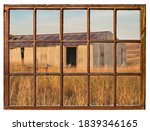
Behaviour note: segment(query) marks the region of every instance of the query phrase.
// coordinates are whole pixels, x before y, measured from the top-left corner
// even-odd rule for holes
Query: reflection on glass
[[[33,11],[31,10],[10,10],[10,36],[9,36],[11,40],[18,40],[23,39],[21,38],[25,35],[29,35],[25,37],[24,36],[24,40],[29,40],[33,39],[32,34],[33,36]]]
[[[124,11],[119,10],[118,12],[117,10],[117,38],[120,39],[140,39],[140,11],[136,10],[122,10]]]
[[[34,103],[34,77],[30,76],[11,76],[10,79],[10,105],[17,106],[17,105],[22,106],[26,106],[33,105]]]
[[[64,47],[63,48],[63,62],[64,72],[86,72],[87,70],[87,44],[85,43],[63,43]]]
[[[113,88],[114,90],[114,84],[113,77],[101,76],[91,76],[90,79],[90,105],[95,105],[97,106],[102,105],[100,106],[104,105],[109,106],[109,105],[113,105],[113,99],[114,93]]]
[[[140,86],[141,88],[140,83],[140,77],[138,76],[125,76],[123,77],[117,77],[117,105],[127,106],[125,105],[133,106],[140,105]]]
[[[60,67],[60,50],[59,43],[37,43],[37,55],[36,62],[37,68],[37,72],[59,72],[60,70],[59,71]]]
[[[90,39],[93,40],[113,40],[113,11],[111,10],[91,10],[90,13],[90,31],[91,31],[90,35]]]
[[[86,27],[87,23],[86,10],[64,10],[64,30],[63,39],[66,40],[86,40],[87,36],[86,31],[87,33],[87,25]]]
[[[10,57],[10,72],[33,72],[33,67],[34,69],[33,64],[33,44],[31,43],[10,43],[9,47],[10,47],[9,51]]]
[[[64,92],[63,96],[64,100],[64,105],[71,106],[75,105],[75,106],[79,105],[77,106],[86,106],[87,104],[87,77],[83,76],[65,76],[64,79],[64,89],[63,93]]]
[[[140,43],[117,43],[117,72],[140,72]]]
[[[114,47],[112,43],[91,43],[90,46],[90,71],[93,72],[113,72],[114,56]]]
[[[59,10],[37,10],[37,39],[40,40],[50,40],[54,41],[59,40],[60,24],[60,17]]]
[[[47,105],[56,106],[60,104],[60,78],[57,76],[38,76],[36,82],[37,87],[36,90],[36,94],[37,98],[36,96],[37,105],[41,105],[45,106]]]

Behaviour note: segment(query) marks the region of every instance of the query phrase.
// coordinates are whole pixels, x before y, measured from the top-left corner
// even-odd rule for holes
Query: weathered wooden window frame
[[[4,108],[7,109],[52,109],[56,110],[65,109],[91,109],[89,110],[96,109],[110,109],[145,109],[146,81],[146,5],[4,5]],[[34,72],[32,73],[10,73],[9,70],[9,30],[10,30],[9,15],[11,9],[15,10],[22,9],[29,10],[33,10],[33,40],[19,41],[20,42],[31,42],[33,43],[34,55]],[[60,40],[58,41],[41,41],[44,42],[59,42],[60,44],[60,72],[58,73],[37,73],[36,70],[36,42],[41,42],[40,40],[36,40],[36,10],[39,9],[45,9],[43,10],[50,9],[59,10],[60,12]],[[87,76],[88,80],[88,101],[87,106],[63,106],[63,77],[66,76],[81,76],[79,75]],[[69,10],[72,9],[83,9],[87,11],[87,40],[78,40],[80,41],[71,40],[67,41],[63,40],[63,10],[65,9]],[[87,44],[87,72],[85,73],[64,73],[63,70],[63,42],[86,42]],[[9,82],[10,76],[34,76],[34,105],[32,106],[12,106],[10,105],[9,96],[10,91],[9,90]],[[44,76],[42,75],[47,75],[51,76],[55,75],[60,76],[60,86],[61,90],[60,97],[60,106],[36,106],[36,76]],[[140,61],[140,71],[142,72],[136,73],[118,73],[116,70],[116,46],[119,42],[121,43],[126,42],[139,43],[141,44]],[[112,73],[90,73],[90,44],[91,42],[95,42],[104,43],[102,42],[110,43],[114,43],[114,72]],[[116,82],[117,76],[140,76],[141,84],[140,101],[141,105],[137,106],[120,106],[116,105]],[[98,41],[90,40],[90,10],[92,9],[105,10],[113,10],[113,27],[114,40],[110,41]],[[91,106],[90,103],[90,78],[91,74],[93,76],[113,76],[114,78],[114,99],[113,106]],[[118,40],[116,36],[117,32],[117,10],[140,10],[140,40]],[[13,40],[10,42],[17,42],[16,40],[14,41]]]

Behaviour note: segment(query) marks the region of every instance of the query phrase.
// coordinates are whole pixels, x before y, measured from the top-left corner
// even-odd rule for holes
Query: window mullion
[[[117,55],[116,51],[117,45],[116,47],[117,42],[116,44],[117,40],[117,11],[118,10],[114,9],[113,14],[113,23],[114,29],[113,27],[114,34],[113,32],[114,36],[114,75],[115,73],[114,78],[114,101],[113,105],[116,106],[116,88],[117,84],[116,86],[117,81],[116,83],[117,79],[116,74],[116,70],[117,66],[116,68],[117,64]]]
[[[87,88],[88,86],[88,94],[87,92],[88,96],[88,106],[90,106],[90,10],[88,7],[87,12],[87,65],[88,79],[88,83]]]
[[[60,106],[63,106],[63,10],[61,7],[60,12]]]
[[[36,108],[36,8],[34,8],[33,13],[33,51],[34,49],[33,53],[34,51],[33,57],[34,57],[33,61],[34,67],[34,105]]]

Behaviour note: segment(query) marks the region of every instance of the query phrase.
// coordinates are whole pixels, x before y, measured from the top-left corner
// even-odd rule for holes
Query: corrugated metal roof
[[[113,34],[109,31],[105,31],[101,32],[91,32],[90,35],[90,39],[93,40],[113,40]],[[64,33],[63,35],[63,39],[66,40],[86,40],[87,36],[87,33],[83,32],[85,33]],[[40,34],[39,36],[38,34],[36,39],[42,41],[46,40],[55,41],[59,41],[59,34]],[[14,36],[12,35],[10,39],[11,40],[32,40],[33,38],[33,36],[31,35],[14,35]],[[17,42],[18,43],[12,42],[14,43],[10,43],[10,48],[23,47],[28,47],[32,46],[32,43],[28,43],[24,42],[25,43]],[[37,43],[37,46],[46,46],[55,45],[59,45],[59,43],[46,43],[42,42],[44,43]],[[74,46],[86,44],[87,43],[64,43],[65,46]]]

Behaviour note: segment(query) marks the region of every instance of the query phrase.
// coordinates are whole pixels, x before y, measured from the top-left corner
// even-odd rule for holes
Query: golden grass
[[[85,76],[65,76],[64,79],[64,105],[75,105],[86,106],[87,104],[87,77]]]
[[[60,102],[60,77],[58,76],[37,76],[36,83],[36,98],[37,106],[41,105],[44,106],[48,105],[53,106],[59,106]],[[91,76],[90,79],[90,104],[93,105],[98,106],[109,105],[109,106],[113,105],[114,97],[114,80],[113,76]],[[73,105],[86,106],[88,101],[87,86],[87,76],[64,76],[63,97],[64,105]],[[34,77],[30,76],[11,76],[10,79],[10,101],[11,105],[33,105],[34,103]],[[116,89],[117,97],[117,105],[139,105],[140,103],[140,77],[138,76],[118,76],[117,79],[117,85]],[[133,67],[133,66],[129,68],[123,70],[125,73],[128,69],[129,70],[133,72],[133,69],[138,69],[138,67],[137,66]]]
[[[140,72],[140,65],[138,64],[133,64],[135,65],[130,65],[121,67],[117,67],[117,72]],[[10,72],[32,72],[34,71],[33,66],[17,66],[13,65],[15,66],[10,66]],[[51,73],[51,72],[55,73],[59,73],[60,72],[60,68],[54,67],[47,67],[49,68],[43,67],[38,67],[37,70],[37,72],[47,72]],[[78,68],[73,67],[69,68],[64,68],[64,72],[66,73],[70,73],[87,72],[87,68]],[[90,68],[90,71],[93,72],[104,72],[109,73],[107,72],[112,72],[114,71],[113,67],[101,67],[97,68]]]
[[[114,81],[113,77],[109,76],[111,77],[107,76],[91,76],[90,79],[90,104],[93,105],[113,105],[114,95],[113,96],[114,92]]]
[[[59,76],[37,76],[36,84],[37,88],[36,86],[36,91],[37,105],[59,105],[60,101],[60,81]]]
[[[132,73],[130,72],[135,73],[140,72],[140,65],[138,64],[133,64],[135,65],[124,66],[126,67],[121,67],[117,68],[117,72],[129,72]]]
[[[10,79],[10,104],[13,105],[33,105],[34,103],[34,78],[31,76],[18,76],[20,77],[15,76],[11,76]]]
[[[123,76],[125,77],[120,76],[122,77],[117,77],[117,105],[140,105],[140,77],[138,76],[129,76],[131,77]]]

